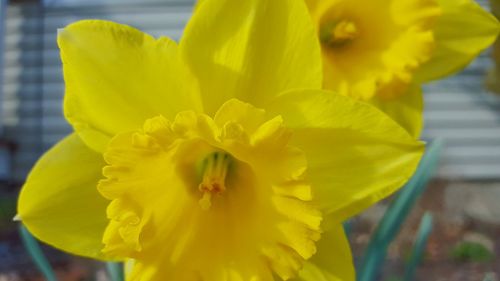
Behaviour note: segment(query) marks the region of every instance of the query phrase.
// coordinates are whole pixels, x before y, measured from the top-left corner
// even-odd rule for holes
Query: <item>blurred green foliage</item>
[[[115,262],[107,262],[106,265],[109,277],[110,277],[111,281],[121,281],[125,280],[124,277],[124,270],[123,263]]]
[[[459,243],[453,248],[451,252],[451,256],[454,260],[468,262],[487,262],[492,261],[495,257],[494,253],[490,251],[487,247],[479,243],[475,242],[464,241]]]

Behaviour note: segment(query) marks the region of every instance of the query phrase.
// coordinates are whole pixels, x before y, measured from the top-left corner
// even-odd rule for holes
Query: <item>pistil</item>
[[[355,23],[349,20],[343,20],[339,21],[335,21],[322,25],[320,32],[320,39],[322,43],[330,47],[338,48],[344,46],[352,41],[358,37],[359,31]]]
[[[226,190],[226,186],[225,182],[231,160],[230,155],[224,152],[214,152],[206,157],[204,161],[203,170],[203,176],[202,181],[199,185],[199,190],[203,193],[202,197],[199,201],[200,206],[204,210],[208,210],[212,204],[211,200],[212,200],[213,195],[220,195]]]

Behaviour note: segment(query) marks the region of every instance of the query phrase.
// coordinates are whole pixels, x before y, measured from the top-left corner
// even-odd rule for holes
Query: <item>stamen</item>
[[[344,20],[340,21],[335,21],[322,25],[320,32],[320,39],[322,43],[331,47],[338,48],[343,46],[353,41],[359,35],[359,31],[355,23],[349,20]]]
[[[199,201],[200,206],[204,210],[208,210],[211,206],[211,200],[213,195],[217,195],[223,193],[226,189],[225,182],[231,160],[230,155],[224,152],[215,152],[206,157],[204,161],[203,172],[203,177],[202,181],[199,185],[199,190],[204,193],[202,197]]]

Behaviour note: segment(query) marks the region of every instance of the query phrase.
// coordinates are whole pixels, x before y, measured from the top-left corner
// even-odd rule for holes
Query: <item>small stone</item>
[[[385,213],[387,209],[387,205],[385,205],[380,203],[373,206],[366,210],[358,216],[359,220],[367,222],[371,225],[374,225],[379,224],[378,223]]]
[[[478,188],[471,198],[471,200],[466,203],[465,210],[465,214],[469,217],[483,223],[495,225],[500,225],[500,206],[499,202],[500,198],[500,186],[494,188],[492,187],[488,187]]]
[[[476,222],[494,226],[500,226],[500,206],[499,202],[500,198],[500,184],[483,184],[462,183],[458,184],[452,184],[446,188],[445,199],[446,213],[451,217],[456,216],[460,214],[465,218],[469,219]]]
[[[498,281],[498,278],[496,273],[494,272],[487,272],[484,277],[483,281]]]
[[[463,239],[464,242],[468,242],[480,244],[484,246],[487,249],[492,252],[494,252],[495,247],[494,242],[492,239],[485,235],[477,232],[468,232],[464,234]]]

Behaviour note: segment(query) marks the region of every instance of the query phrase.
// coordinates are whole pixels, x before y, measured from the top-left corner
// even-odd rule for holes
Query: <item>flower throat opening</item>
[[[229,167],[232,161],[231,157],[228,153],[222,152],[215,152],[210,154],[203,160],[202,167],[202,181],[199,185],[199,190],[203,193],[202,197],[199,201],[200,206],[204,210],[209,210],[212,204],[211,200],[213,195],[219,195],[223,193],[226,189],[226,179]]]
[[[335,21],[325,24],[321,28],[320,33],[320,37],[321,43],[327,46],[335,48],[339,48],[344,46],[350,43],[358,37],[359,33],[358,28],[355,23],[349,20],[343,20],[341,21]]]

